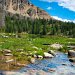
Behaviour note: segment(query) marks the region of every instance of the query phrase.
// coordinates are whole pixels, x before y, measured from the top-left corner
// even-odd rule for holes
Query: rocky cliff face
[[[9,12],[14,14],[18,14],[28,17],[35,19],[36,18],[40,18],[43,19],[41,18],[50,19],[51,18],[45,11],[37,7],[32,4],[27,0],[6,0],[5,3],[5,10]]]
[[[8,13],[8,12],[13,14],[17,14],[27,17],[34,19],[36,18],[40,19],[38,18],[42,19],[44,18],[45,19],[50,19],[51,17],[52,16],[48,15],[48,13],[41,9],[37,7],[32,4],[27,0],[0,0],[0,26],[4,25],[4,20],[5,12]]]
[[[0,0],[0,26],[4,25],[4,15],[5,15],[3,10],[4,6],[4,0]]]

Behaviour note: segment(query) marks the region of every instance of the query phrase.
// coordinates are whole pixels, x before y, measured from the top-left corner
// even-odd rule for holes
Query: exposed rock
[[[73,50],[69,50],[68,52],[68,56],[71,57],[75,57],[75,51]]]
[[[43,58],[43,56],[39,55],[38,54],[38,58]]]
[[[53,58],[54,56],[53,55],[46,52],[44,52],[44,57],[47,58]]]
[[[53,55],[54,56],[55,56],[55,52],[53,50],[49,50],[48,53]]]
[[[7,60],[6,63],[14,62],[14,59],[9,59],[11,60]]]
[[[24,16],[34,19],[38,18],[39,20],[39,18],[44,19],[42,18],[49,19],[53,17],[50,16],[48,16],[50,15],[43,10],[35,6],[28,1],[30,0],[25,1],[27,0],[18,0],[20,1],[16,0],[15,1],[14,3],[13,0],[7,1],[9,0],[6,0],[4,5],[6,12],[9,12],[13,14],[20,14],[18,15],[22,14],[20,15]]]
[[[55,44],[57,43],[50,45],[52,48],[57,49],[63,48],[63,46],[59,44]]]
[[[2,52],[5,53],[11,53],[11,50],[6,49]]]
[[[68,51],[69,61],[74,62],[75,62],[75,51],[74,50],[70,50]]]
[[[35,62],[35,58],[31,58],[30,61],[33,65]]]
[[[18,63],[15,65],[20,67],[27,66],[25,64]]]
[[[13,56],[13,54],[9,53],[7,54],[4,55],[6,56]]]
[[[38,56],[34,54],[33,57],[35,58],[39,57]]]

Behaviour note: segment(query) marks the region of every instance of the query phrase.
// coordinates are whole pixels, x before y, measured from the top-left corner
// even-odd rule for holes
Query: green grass
[[[32,37],[28,34],[25,33],[21,34],[23,33],[19,34],[20,36],[20,38],[16,38],[15,36],[10,36],[10,35],[6,33],[7,34],[2,34],[1,32],[0,36],[3,35],[7,35],[8,37],[9,38],[0,37],[0,50],[4,49],[8,49],[13,50],[22,49],[26,51],[32,51],[36,50],[31,47],[35,46],[39,48],[43,48],[41,49],[46,50],[50,47],[47,45],[42,45],[45,44],[50,44],[57,43],[65,45],[66,45],[70,44],[68,43],[75,44],[75,38],[70,39],[70,38],[58,36],[51,36],[37,37]],[[33,36],[33,35],[32,34],[32,36]]]

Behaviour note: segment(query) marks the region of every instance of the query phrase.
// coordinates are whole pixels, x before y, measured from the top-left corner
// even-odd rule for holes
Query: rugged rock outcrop
[[[23,16],[24,16],[35,19],[35,18],[39,18],[44,19],[42,18],[48,19],[52,18],[47,14],[49,13],[47,13],[43,10],[35,6],[28,1],[30,0],[5,0],[5,5],[4,3],[5,9],[6,11],[14,14],[19,14]]]

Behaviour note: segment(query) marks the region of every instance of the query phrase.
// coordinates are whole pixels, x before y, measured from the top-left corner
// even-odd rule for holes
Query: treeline
[[[21,17],[17,14],[12,16],[8,15],[6,16],[5,19],[5,32],[14,33],[18,32],[16,33],[26,32],[32,34],[48,35],[61,35],[64,36],[62,35],[70,37],[75,37],[75,24],[72,22],[64,22],[56,20],[50,19],[51,20],[41,19],[36,19],[34,20],[29,18],[23,17]]]

